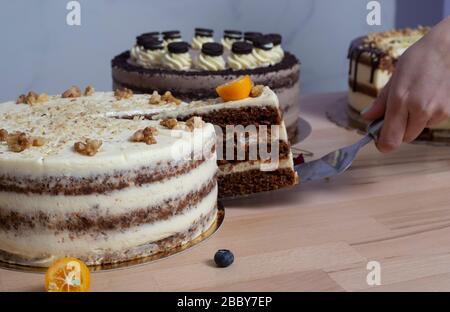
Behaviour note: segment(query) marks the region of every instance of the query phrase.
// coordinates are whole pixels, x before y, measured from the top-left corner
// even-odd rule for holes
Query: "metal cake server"
[[[298,175],[301,183],[327,178],[337,175],[345,171],[350,167],[358,152],[362,148],[373,140],[377,140],[378,136],[383,124],[384,119],[380,119],[373,122],[369,125],[367,130],[368,134],[359,141],[351,146],[345,147],[326,155],[322,158],[295,166],[294,168]]]
[[[377,139],[384,122],[384,118],[383,118],[373,122],[368,126],[367,131],[368,134],[356,143],[350,146],[342,148],[327,155],[319,159],[294,166],[294,170],[297,172],[301,184],[312,181],[328,178],[339,174],[347,170],[351,165],[360,149],[372,141]],[[230,199],[236,199],[256,197],[268,193],[274,192],[273,190],[262,192],[221,198],[225,200]]]

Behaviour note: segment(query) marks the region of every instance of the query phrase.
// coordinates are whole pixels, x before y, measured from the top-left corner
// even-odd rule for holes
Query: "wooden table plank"
[[[450,147],[411,144],[403,146],[391,155],[380,155],[373,145],[364,149],[348,172],[327,181],[320,181],[257,197],[226,202],[226,220],[221,230],[207,242],[183,253],[164,260],[128,269],[92,274],[92,291],[134,291],[187,290],[294,291],[351,291],[450,290]],[[302,98],[302,117],[312,125],[312,134],[298,146],[314,153],[313,159],[339,147],[353,143],[361,137],[357,132],[340,128],[326,119],[325,112],[346,96],[342,93],[308,95]],[[0,291],[43,291],[43,275],[0,270]],[[220,248],[232,249],[237,259],[228,269],[216,269],[212,262],[214,252]],[[382,286],[373,287],[366,284],[367,262],[374,260],[381,262]]]

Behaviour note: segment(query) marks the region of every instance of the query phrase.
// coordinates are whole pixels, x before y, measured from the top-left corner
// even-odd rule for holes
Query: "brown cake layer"
[[[77,195],[102,194],[117,190],[120,190],[132,186],[138,186],[158,182],[169,179],[176,176],[185,174],[201,165],[206,160],[203,159],[199,160],[194,160],[186,162],[181,165],[177,164],[158,164],[154,167],[147,167],[132,171],[117,171],[109,175],[104,175],[84,177],[60,176],[62,177],[45,176],[41,178],[19,177],[0,175],[0,191],[7,192],[45,194],[49,194],[56,195],[60,194],[69,195]]]
[[[7,212],[0,207],[0,230],[17,231],[41,227],[48,230],[73,232],[73,237],[87,233],[92,234],[107,231],[122,230],[137,226],[144,224],[150,224],[159,221],[166,220],[170,217],[181,214],[190,207],[197,204],[213,190],[216,185],[216,179],[213,179],[199,190],[190,193],[180,198],[174,198],[166,200],[163,204],[137,209],[131,210],[127,213],[118,215],[98,215],[98,208],[94,207],[89,211],[82,213],[69,213],[65,214],[61,217],[56,217],[52,214],[47,214],[39,211],[32,214],[25,214],[9,211]]]
[[[204,121],[221,127],[225,133],[226,125],[240,125],[245,127],[249,125],[256,125],[254,126],[264,125],[268,126],[273,125],[280,125],[282,121],[281,113],[277,107],[261,106],[263,107],[249,106],[235,109],[233,108],[226,108],[210,113],[201,114],[196,112],[195,116],[201,117]],[[192,117],[192,116],[177,116],[177,120],[185,121]]]
[[[218,165],[230,163],[234,163],[232,164],[244,162],[251,160],[261,160],[261,156],[258,152],[255,159],[250,159],[250,155],[249,151],[251,146],[252,145],[246,144],[244,148],[243,147],[244,152],[242,156],[246,158],[238,160],[237,155],[238,150],[235,145],[233,159],[226,159],[226,147],[225,143],[223,147],[222,158],[218,160]],[[278,146],[279,144],[278,150],[279,148],[278,156],[280,160],[288,158],[290,155],[290,146],[288,142],[279,139]],[[271,153],[271,145],[269,142],[267,145],[267,153]],[[252,146],[253,149],[258,147]]]
[[[207,231],[209,226],[216,218],[218,212],[216,207],[209,214],[205,215],[193,222],[189,228],[185,231],[160,240],[155,242],[150,242],[147,244],[138,246],[128,249],[119,251],[105,250],[100,253],[94,253],[86,255],[65,255],[68,256],[74,256],[80,259],[88,265],[112,264],[121,262],[128,261],[163,253],[173,253],[175,248],[180,248],[187,242],[192,241],[198,237],[200,232],[202,234]],[[40,257],[32,258],[28,258],[13,254],[0,250],[0,259],[5,262],[17,264],[36,266],[46,265],[46,263],[42,261],[52,256],[50,255],[43,255]],[[48,265],[52,263],[47,263]]]
[[[261,192],[270,191],[294,185],[298,183],[298,179],[294,171],[289,168],[283,168],[271,172],[256,170],[251,170],[237,173],[233,173],[218,177],[219,187],[219,197],[221,198],[238,196]]]
[[[277,107],[267,106],[246,106],[248,107],[232,108],[225,108],[205,113],[196,112],[188,115],[176,114],[170,114],[170,118],[174,118],[180,121],[185,121],[195,116],[201,117],[204,121],[221,127],[224,134],[227,125],[240,125],[245,127],[251,125],[259,126],[260,125],[264,125],[268,126],[268,130],[270,130],[270,125],[280,125],[282,121],[281,113]],[[156,114],[150,115],[138,115],[148,119],[154,119]],[[137,116],[131,115],[129,116],[120,116],[121,119],[132,119]]]

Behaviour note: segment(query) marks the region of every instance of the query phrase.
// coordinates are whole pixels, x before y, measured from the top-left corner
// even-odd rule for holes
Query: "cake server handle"
[[[381,118],[376,120],[369,124],[367,128],[367,133],[376,141],[377,141],[382,128],[384,124],[384,117]]]

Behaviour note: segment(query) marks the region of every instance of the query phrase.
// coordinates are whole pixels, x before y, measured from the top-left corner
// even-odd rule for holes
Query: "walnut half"
[[[132,143],[133,142],[143,142],[147,144],[148,145],[156,144],[157,142],[154,136],[158,133],[157,129],[153,127],[146,127],[145,129],[136,131],[131,138]]]
[[[252,87],[250,94],[251,97],[258,97],[263,93],[264,87],[263,85],[256,85]]]
[[[90,96],[94,94],[95,90],[92,85],[88,85],[85,89],[84,92],[84,96]]]
[[[81,95],[81,91],[79,87],[77,86],[71,86],[71,87],[62,93],[62,98],[71,98],[80,97]]]
[[[102,145],[102,141],[98,140],[86,139],[85,142],[77,142],[74,144],[74,148],[77,153],[87,156],[93,156],[98,153],[98,152]]]
[[[6,141],[6,140],[8,136],[8,131],[4,129],[0,129],[0,142],[2,142]]]
[[[49,97],[46,93],[38,94],[33,91],[29,91],[26,95],[24,94],[20,95],[16,101],[16,104],[25,104],[32,105],[36,103],[43,103],[48,101]]]
[[[117,89],[114,91],[114,95],[118,100],[123,99],[127,99],[132,97],[133,95],[133,91],[127,88],[122,88],[124,89]]]
[[[179,105],[183,102],[181,100],[173,96],[171,92],[169,91],[167,91],[161,96],[161,100],[166,102],[169,103],[176,103],[174,104]]]
[[[170,119],[166,119],[161,121],[160,124],[161,125],[169,129],[174,129],[177,125],[177,119],[172,118]]]
[[[7,144],[10,151],[14,152],[19,153],[32,146],[32,139],[28,137],[25,133],[21,132],[16,132],[8,135],[6,139]]]

